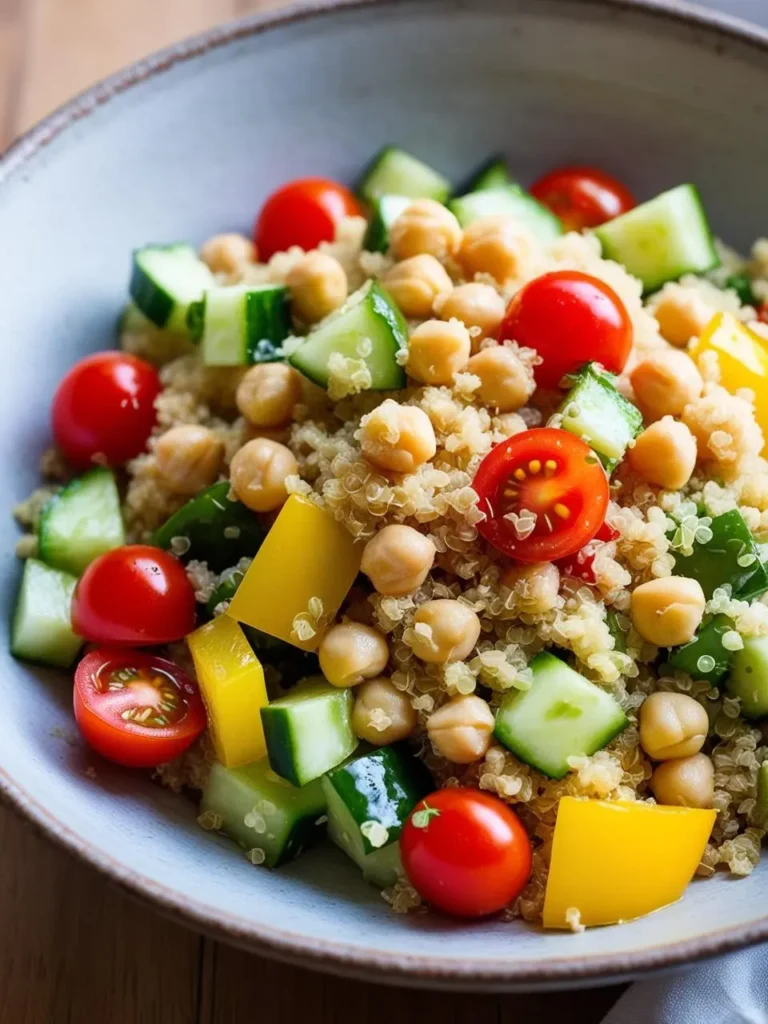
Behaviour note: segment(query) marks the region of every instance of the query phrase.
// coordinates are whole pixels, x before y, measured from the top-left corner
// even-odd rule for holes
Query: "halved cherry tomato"
[[[130,545],[117,548],[100,556],[89,565],[77,583],[72,602],[72,627],[77,634],[92,643],[135,645],[152,645],[180,640],[195,629],[195,597],[193,588],[181,563],[172,555],[161,549],[145,545]]]
[[[185,751],[206,727],[206,714],[198,688],[191,678],[170,660],[127,649],[103,648],[92,651],[83,658],[76,669],[74,693],[74,714],[81,733],[88,744],[105,758],[128,767],[153,767],[168,762]]]
[[[355,196],[345,187],[330,180],[319,178],[306,178],[289,182],[271,194],[262,208],[255,225],[254,237],[260,260],[268,260],[274,253],[284,251],[295,245],[309,251],[316,248],[320,242],[334,240],[337,223],[346,216],[363,215],[362,208]]]
[[[764,323],[768,323],[768,302],[763,302],[759,304],[757,311],[757,316],[758,320]]]
[[[557,564],[561,574],[580,580],[590,585],[594,585],[596,581],[594,570],[595,551],[590,549],[594,547],[591,541],[574,555],[561,561]],[[592,540],[607,542],[614,540],[619,536],[619,532],[605,521]]]
[[[636,204],[634,197],[619,181],[603,171],[590,166],[569,166],[554,170],[535,182],[530,191],[539,201],[557,215],[567,230],[581,230],[596,227],[633,208]]]
[[[422,898],[437,908],[451,914],[464,917],[484,916],[501,910],[518,896],[530,877],[532,860],[530,839],[515,813],[497,797],[474,789],[462,788],[447,788],[438,791],[418,803],[406,822],[400,840],[402,862],[407,877]]]
[[[52,404],[52,427],[57,446],[71,463],[80,468],[96,463],[118,466],[143,452],[156,419],[155,399],[161,390],[161,384],[156,370],[151,364],[135,356],[119,352],[102,352],[84,358],[68,371],[57,388]]]
[[[525,562],[554,561],[575,553],[594,537],[604,521],[609,499],[609,488],[606,474],[597,457],[583,441],[564,430],[555,428],[534,428],[514,435],[496,446],[481,462],[472,485],[480,498],[479,507],[487,516],[477,524],[478,531],[496,548],[515,559]]]
[[[621,373],[630,355],[633,339],[632,323],[625,307],[618,295],[602,280],[577,271],[565,270],[547,273],[531,281],[511,299],[498,333],[498,340],[512,339],[522,345],[536,350],[543,362],[533,368],[537,387],[557,388],[564,377],[590,361],[598,362],[611,372]]]

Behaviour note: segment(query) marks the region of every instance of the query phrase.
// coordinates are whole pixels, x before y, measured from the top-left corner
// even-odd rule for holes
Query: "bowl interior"
[[[745,39],[650,10],[587,0],[406,0],[277,19],[273,28],[233,31],[192,59],[162,60],[128,76],[131,88],[96,91],[59,135],[45,128],[0,165],[0,263],[4,368],[0,381],[3,492],[7,508],[37,485],[36,458],[49,441],[48,402],[59,377],[81,354],[114,345],[114,323],[126,295],[130,250],[144,242],[189,239],[197,244],[217,230],[247,230],[268,190],[291,177],[318,173],[349,181],[382,143],[395,141],[458,179],[491,153],[502,149],[522,182],[563,161],[593,162],[619,175],[643,198],[686,179],[699,184],[717,234],[745,247],[755,234],[755,214],[763,208],[768,137],[754,128],[765,121],[768,86],[766,50]],[[625,974],[768,933],[766,863],[747,880],[695,883],[681,904],[624,927],[591,931],[576,938],[493,921],[458,927],[434,915],[394,916],[337,850],[320,848],[275,874],[254,869],[232,846],[197,829],[193,804],[94,759],[79,746],[70,717],[70,681],[60,674],[34,670],[9,658],[5,614],[0,645],[3,714],[0,777],[13,796],[53,833],[129,886],[206,926],[224,928],[237,940],[335,969],[465,987],[562,984],[612,973]],[[0,516],[3,609],[10,613],[19,571],[12,550],[18,534],[6,514]]]

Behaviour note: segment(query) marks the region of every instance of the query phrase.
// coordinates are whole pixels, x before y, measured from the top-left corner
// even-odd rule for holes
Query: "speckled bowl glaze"
[[[115,317],[126,297],[130,250],[147,241],[188,238],[197,243],[221,229],[247,229],[264,195],[287,178],[317,173],[349,181],[380,144],[395,140],[457,178],[500,147],[523,182],[563,161],[586,160],[611,169],[643,197],[689,178],[699,183],[717,233],[743,246],[762,228],[768,148],[768,35],[678,4],[613,0],[356,0],[236,23],[168,50],[96,86],[33,130],[0,161],[0,270],[3,371],[0,377],[0,429],[5,507],[35,487],[37,457],[48,442],[49,397],[66,368],[86,352],[113,345]],[[255,869],[228,843],[198,830],[193,804],[87,754],[73,735],[69,679],[12,661],[4,625],[0,645],[3,721],[0,736],[0,785],[12,802],[45,832],[126,889],[174,916],[258,952],[322,969],[389,982],[469,989],[542,988],[597,983],[679,964],[768,938],[768,859],[748,880],[696,882],[681,903],[637,922],[571,937],[493,920],[460,926],[435,915],[395,916],[336,849],[318,849],[274,874]],[[0,519],[3,608],[11,610],[18,576],[14,526],[5,514]]]

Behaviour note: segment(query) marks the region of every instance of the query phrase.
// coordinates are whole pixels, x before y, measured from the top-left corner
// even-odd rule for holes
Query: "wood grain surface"
[[[0,806],[0,1024],[244,1024],[248,1021],[281,1024],[310,1020],[315,1024],[422,1024],[426,1019],[448,1024],[545,1024],[557,1020],[596,1024],[622,991],[616,987],[577,994],[484,996],[407,991],[336,979],[262,960],[220,944],[163,919],[152,910],[125,897],[88,869],[40,838],[11,811]],[[238,15],[280,6],[272,0],[0,0],[0,148],[69,96],[121,66],[177,39]]]

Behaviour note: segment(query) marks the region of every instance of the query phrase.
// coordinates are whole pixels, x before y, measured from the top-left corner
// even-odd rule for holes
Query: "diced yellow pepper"
[[[586,926],[612,924],[639,917],[679,900],[700,862],[716,817],[716,811],[621,801],[617,802],[566,797],[559,802],[542,922],[546,928],[570,928],[577,911],[577,922]]]
[[[313,651],[318,647],[324,629],[334,618],[359,572],[362,547],[334,517],[302,496],[290,495],[249,568],[228,608],[228,614],[238,620],[307,651]]]
[[[186,638],[194,661],[198,682],[208,713],[208,723],[218,759],[223,765],[230,768],[248,764],[265,756],[266,746],[260,711],[268,702],[263,669],[238,623],[225,615],[219,615]]]
[[[690,352],[694,359],[707,352],[716,352],[720,375],[720,382],[727,391],[734,392],[740,388],[750,388],[755,394],[755,417],[765,436],[768,439],[768,343],[730,314],[720,313],[713,317]]]

